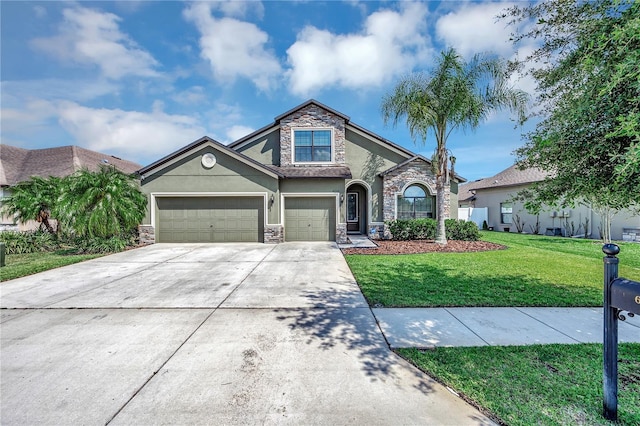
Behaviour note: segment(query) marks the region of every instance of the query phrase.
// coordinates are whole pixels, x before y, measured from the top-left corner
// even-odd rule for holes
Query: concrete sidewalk
[[[505,308],[376,308],[372,310],[391,348],[452,346],[523,345],[560,343],[564,344],[579,343],[601,343],[603,339],[603,308],[541,308],[507,307]],[[640,316],[631,318],[627,315],[626,321],[619,321],[619,342],[640,342]]]

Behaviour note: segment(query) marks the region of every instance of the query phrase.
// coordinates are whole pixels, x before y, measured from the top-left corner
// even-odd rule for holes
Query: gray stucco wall
[[[264,136],[243,144],[235,150],[263,164],[279,166],[280,164],[280,131],[276,128],[271,132]]]
[[[345,149],[346,155],[346,163],[350,169],[352,174],[352,179],[347,182],[363,180],[371,187],[371,194],[372,208],[370,222],[383,222],[383,179],[378,174],[406,160],[407,156],[398,153],[352,131],[347,128]]]
[[[536,222],[536,216],[528,213],[521,202],[513,203],[513,224],[505,224],[501,223],[500,204],[506,202],[521,190],[528,186],[523,185],[505,188],[492,188],[476,190],[476,196],[475,207],[488,207],[488,225],[499,231],[509,228],[509,232],[517,232],[515,222],[516,213],[525,224],[524,231],[530,234]],[[593,210],[586,206],[577,206],[573,208],[546,208],[539,214],[540,232],[544,235],[546,228],[563,228],[572,225],[577,233],[580,224],[584,224],[579,233],[584,233],[584,225],[587,218],[589,222],[587,233],[590,233],[592,238],[598,239],[601,219]],[[640,228],[640,217],[627,210],[623,210],[613,217],[611,232],[612,240],[622,240],[623,228]],[[551,213],[556,211],[556,218],[551,217]]]
[[[245,192],[266,192],[269,198],[272,193],[274,197],[274,205],[269,208],[267,223],[279,223],[279,197],[278,180],[212,147],[204,147],[158,172],[142,180],[141,189],[146,194],[158,192],[186,193],[193,192],[226,192],[230,193]],[[201,163],[201,158],[204,153],[213,153],[217,159],[216,165],[210,169],[204,168]],[[150,209],[156,207],[150,205],[150,198],[148,198],[147,213],[143,223],[150,224]]]

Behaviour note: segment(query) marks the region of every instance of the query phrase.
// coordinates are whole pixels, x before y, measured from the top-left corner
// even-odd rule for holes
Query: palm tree
[[[65,180],[66,185],[62,193],[58,207],[60,218],[66,224],[79,236],[103,237],[122,236],[134,230],[144,217],[146,206],[146,196],[140,191],[137,181],[133,175],[127,175],[119,171],[114,166],[102,166],[98,172],[92,172],[86,169],[80,170]]]
[[[46,230],[51,233],[56,233],[50,222],[51,217],[60,193],[61,185],[61,179],[56,177],[42,178],[44,177],[33,176],[30,180],[21,182],[12,187],[10,196],[2,200],[2,213],[9,216],[13,216],[17,220],[21,222],[27,222],[32,220],[40,223],[40,228]]]
[[[484,121],[492,111],[506,108],[517,113],[520,123],[524,121],[528,94],[509,85],[509,75],[506,61],[484,55],[477,55],[467,62],[451,47],[450,49],[442,53],[430,74],[416,73],[402,78],[392,91],[382,99],[382,113],[385,124],[391,121],[395,127],[400,119],[405,118],[411,135],[414,141],[426,142],[427,134],[432,131],[436,140],[436,148],[432,161],[436,178],[437,226],[436,243],[446,244],[445,223],[445,206],[444,202],[445,188],[449,183],[447,139],[452,131],[461,128],[476,129],[480,123]]]

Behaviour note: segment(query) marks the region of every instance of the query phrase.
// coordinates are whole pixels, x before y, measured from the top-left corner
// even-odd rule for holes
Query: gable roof
[[[144,179],[147,175],[152,174],[173,163],[185,154],[208,144],[225,153],[233,158],[277,179],[283,177],[282,173],[259,162],[241,153],[234,150],[207,136],[201,138],[147,166],[144,167],[136,172]]]
[[[414,156],[378,174],[380,176],[384,176],[396,170],[401,168],[410,163],[416,160],[422,161],[430,165],[432,164],[430,160],[420,155],[414,155]],[[456,173],[454,173],[454,177],[460,182],[466,182],[466,179],[460,176]]]
[[[350,117],[321,103],[314,99],[311,99],[274,118],[274,122],[255,131],[229,144],[228,147],[234,149],[243,143],[251,140],[266,132],[272,131],[276,129],[282,119],[308,106],[313,105],[326,110],[344,119],[346,127],[353,131],[363,134],[370,138],[377,143],[393,150],[407,157],[407,161],[403,165],[407,162],[412,161],[417,158],[421,159],[431,165],[430,160],[394,143],[393,142],[350,121]],[[466,179],[456,173],[454,176],[461,182],[466,182]]]
[[[75,146],[68,146],[30,150],[3,144],[0,147],[0,186],[10,186],[22,181],[28,180],[33,176],[47,177],[51,176],[60,177],[65,177],[81,169],[88,169],[92,171],[97,171],[101,165],[112,165],[124,173],[130,174],[141,168],[139,164],[110,155]]]
[[[530,168],[522,170],[518,168],[517,164],[515,164],[491,177],[477,180],[460,186],[459,201],[466,201],[472,199],[474,195],[472,191],[491,188],[509,187],[514,186],[523,185],[543,180],[549,175],[548,173],[536,168]]]

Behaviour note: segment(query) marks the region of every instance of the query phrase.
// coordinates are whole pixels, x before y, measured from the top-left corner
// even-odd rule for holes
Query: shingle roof
[[[129,174],[133,173],[141,167],[139,164],[110,155],[85,149],[77,146],[67,146],[41,149],[29,150],[8,145],[0,144],[0,186],[10,186],[22,181],[28,180],[32,176],[48,177],[49,176],[64,177],[84,168],[94,171],[98,170],[100,165],[105,164],[112,165],[122,172]]]
[[[505,187],[527,184],[543,180],[549,174],[539,169],[531,168],[522,170],[515,164],[508,168],[491,177],[477,180],[459,186],[459,201],[465,201],[470,199],[475,195],[470,191],[481,189]]]
[[[315,166],[293,167],[287,167],[267,166],[281,173],[284,178],[341,178],[348,179],[352,178],[351,170],[345,166]]]

